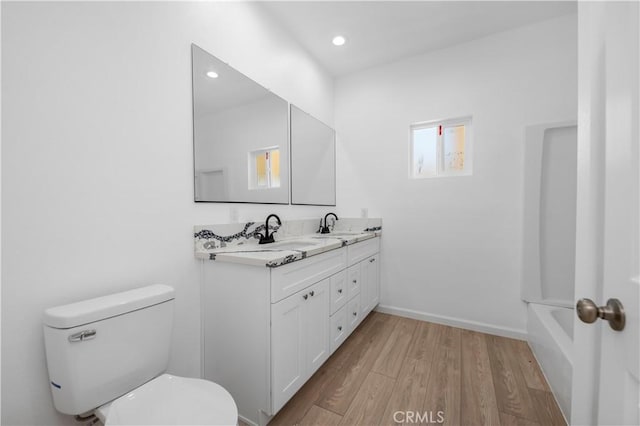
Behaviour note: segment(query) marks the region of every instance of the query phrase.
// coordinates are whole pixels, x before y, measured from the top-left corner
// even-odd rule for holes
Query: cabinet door
[[[349,333],[349,325],[347,321],[347,314],[348,306],[344,306],[336,312],[331,316],[330,324],[331,330],[331,353],[333,353],[344,341]]]
[[[330,288],[331,294],[330,298],[331,312],[332,315],[346,304],[348,296],[347,278],[347,274],[346,270],[344,270],[330,277]]]
[[[370,310],[370,306],[369,285],[368,280],[370,267],[367,258],[358,264],[360,271],[360,315],[363,319],[367,315]]]
[[[360,322],[361,316],[360,303],[361,299],[359,294],[351,299],[348,303],[347,308],[347,320],[349,324],[349,334],[357,327]]]
[[[365,261],[369,264],[367,280],[369,288],[369,304],[371,310],[375,308],[378,304],[380,299],[380,289],[379,266],[379,254],[376,254]]]
[[[360,266],[361,265],[357,264],[352,266],[347,269],[348,279],[348,298],[351,299],[356,295],[360,293]]]
[[[328,357],[330,353],[330,322],[329,318],[330,308],[330,278],[319,282],[303,291],[309,295],[308,299],[304,301],[306,350],[306,356],[307,374],[305,380],[313,374],[324,362]]]
[[[305,316],[305,310],[309,296],[305,299],[302,291],[272,305],[271,311],[272,365],[273,369],[272,382],[273,413],[277,412],[295,393],[307,379],[305,366],[306,360],[305,350],[307,334]]]
[[[360,292],[361,298],[361,313],[363,319],[379,302],[379,286],[378,259],[379,255],[376,254],[360,262],[360,270],[361,288]]]

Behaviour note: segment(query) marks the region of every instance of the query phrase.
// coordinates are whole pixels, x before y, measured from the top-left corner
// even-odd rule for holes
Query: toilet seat
[[[106,426],[131,425],[237,425],[237,408],[231,395],[221,386],[213,382],[205,380],[180,377],[167,374],[163,374],[115,400],[97,409],[95,413]]]

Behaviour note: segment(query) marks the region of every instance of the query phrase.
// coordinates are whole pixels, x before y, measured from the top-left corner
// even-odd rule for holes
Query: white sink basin
[[[277,243],[269,244],[261,246],[266,249],[285,250],[296,250],[313,247],[313,246],[317,246],[320,242],[312,240],[293,240],[291,241],[285,241]]]
[[[349,232],[345,231],[343,232],[334,232],[326,234],[322,234],[318,236],[314,237],[317,238],[331,238],[346,237],[350,237],[365,234],[361,232]]]

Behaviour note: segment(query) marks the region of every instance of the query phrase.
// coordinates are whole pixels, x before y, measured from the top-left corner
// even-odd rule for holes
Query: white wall
[[[520,295],[523,153],[524,126],[534,124],[575,119],[577,111],[577,26],[574,14],[442,50],[417,56],[340,78],[336,82],[336,128],[338,136],[338,204],[343,215],[358,215],[361,207],[368,207],[370,216],[384,218],[384,233],[382,243],[382,304],[393,311],[514,336],[525,332],[526,311]],[[415,122],[466,116],[473,115],[474,160],[473,176],[412,180],[408,178],[408,147],[409,125]]]
[[[44,308],[157,282],[173,285],[177,292],[171,372],[194,377],[200,374],[200,345],[199,268],[193,254],[193,224],[228,222],[229,204],[193,204],[191,73],[190,43],[194,42],[268,88],[325,121],[333,123],[333,80],[285,33],[264,14],[259,4],[235,3],[77,3],[2,3],[2,424],[49,425],[74,423],[72,419],[55,413],[49,391],[40,319]],[[241,219],[262,219],[270,212],[280,213],[283,219],[321,215],[325,208],[257,205],[236,205]]]
[[[209,170],[224,167],[227,200],[250,202],[275,202],[286,203],[289,198],[289,158],[288,137],[289,127],[287,102],[277,97],[268,96],[256,101],[202,116],[194,120],[194,132],[198,141],[197,146],[196,170]],[[249,166],[249,156],[251,152],[278,146],[280,153],[281,187],[258,190],[250,189]],[[254,168],[252,178],[256,175]],[[200,199],[211,199],[205,197]]]

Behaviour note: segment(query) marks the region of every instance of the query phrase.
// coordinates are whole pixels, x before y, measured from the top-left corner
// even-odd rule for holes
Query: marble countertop
[[[338,232],[327,234],[312,234],[283,238],[273,243],[261,245],[255,240],[231,246],[208,249],[204,246],[196,250],[196,257],[205,259],[257,266],[277,267],[302,259],[369,239],[377,237],[381,234],[381,230],[363,232]]]

